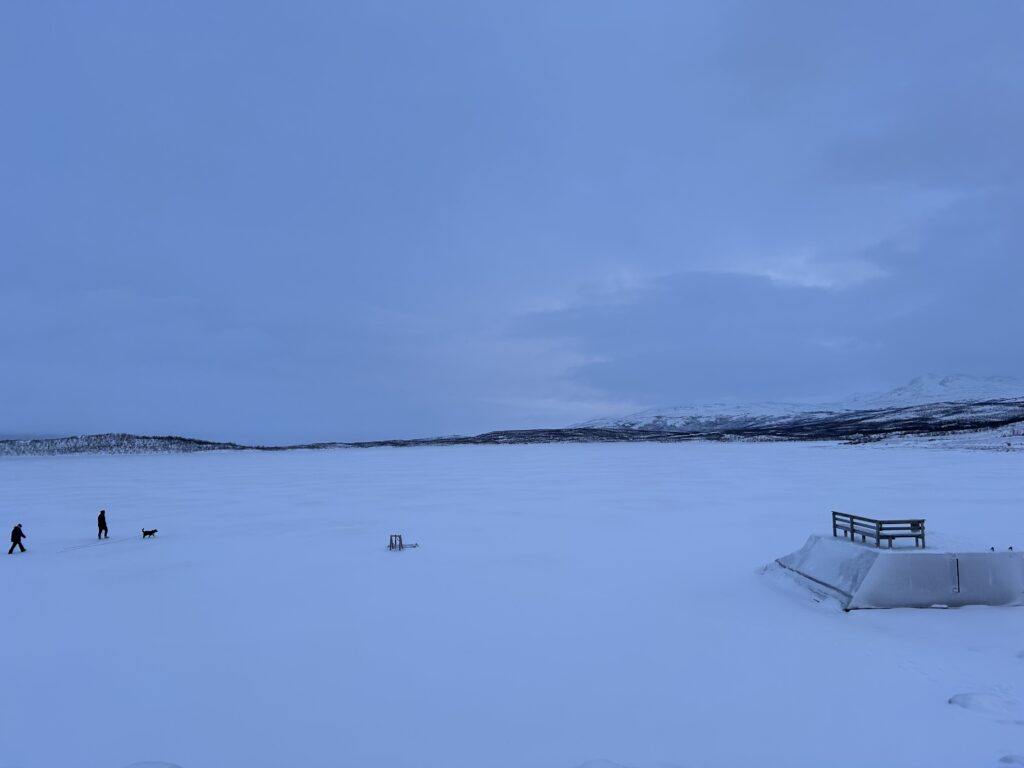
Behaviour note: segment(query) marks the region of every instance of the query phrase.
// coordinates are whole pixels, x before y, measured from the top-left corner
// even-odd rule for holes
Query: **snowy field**
[[[636,768],[736,766],[1024,766],[1024,609],[980,608],[843,612],[765,564],[800,547],[810,533],[829,532],[829,510],[928,520],[929,544],[958,547],[1024,545],[1024,454],[795,444],[690,444],[543,445],[138,456],[23,457],[0,460],[0,504],[7,527],[23,522],[28,553],[5,558],[0,766],[27,768],[120,768],[137,763],[202,768],[242,767],[549,768],[615,764]],[[384,549],[393,531],[422,546],[399,554]],[[95,515],[107,509],[111,540],[95,545]],[[141,527],[160,529],[155,540],[140,540]]]

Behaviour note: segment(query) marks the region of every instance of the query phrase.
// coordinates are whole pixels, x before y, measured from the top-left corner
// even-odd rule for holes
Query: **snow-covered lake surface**
[[[930,545],[963,548],[1024,546],[1024,454],[802,444],[678,444],[577,444],[136,456],[17,457],[0,460],[0,505],[8,525],[24,523],[28,553],[5,557],[0,766],[28,768],[120,768],[137,763],[188,768],[374,766],[405,768],[570,768],[584,764],[637,768],[737,766],[995,766],[1024,764],[1024,609],[979,608],[842,612],[767,564],[802,545],[809,533],[827,533],[830,509],[884,517],[926,517]],[[386,552],[387,535],[398,531],[422,547],[400,553]],[[111,539],[96,546],[95,515],[106,508]],[[141,527],[160,529],[154,540],[141,540]]]

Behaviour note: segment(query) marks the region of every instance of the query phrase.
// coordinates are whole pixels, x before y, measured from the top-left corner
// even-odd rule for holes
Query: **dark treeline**
[[[355,442],[333,442],[283,446],[257,446],[199,440],[175,436],[139,436],[121,433],[57,438],[0,440],[0,455],[58,455],[88,453],[122,454],[179,453],[232,450],[271,451],[307,449],[436,446],[447,445],[521,444],[575,442],[674,442],[700,440],[764,440],[869,441],[895,436],[930,436],[995,429],[1024,422],[1024,398],[940,403],[906,407],[829,412],[821,411],[781,416],[751,416],[715,417],[714,428],[665,429],[640,429],[621,426],[510,430],[495,431],[473,436],[454,436],[418,439],[401,439]]]

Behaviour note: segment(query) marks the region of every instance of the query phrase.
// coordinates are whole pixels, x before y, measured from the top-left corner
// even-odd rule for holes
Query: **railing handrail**
[[[887,520],[871,518],[868,517],[835,511],[832,511],[833,518],[841,517],[852,520],[858,520],[868,522],[874,524],[878,523],[885,524],[898,524],[921,523],[925,522],[925,518],[915,519],[891,519]]]
[[[832,515],[833,536],[837,536],[839,530],[843,531],[844,538],[849,537],[852,542],[858,534],[863,542],[869,537],[875,540],[876,546],[880,547],[883,540],[887,540],[891,549],[895,539],[913,538],[915,545],[925,546],[925,519],[882,520],[833,510]]]

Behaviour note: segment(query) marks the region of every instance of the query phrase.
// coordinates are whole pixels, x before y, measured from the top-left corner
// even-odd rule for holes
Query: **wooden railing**
[[[832,516],[833,537],[837,537],[840,531],[853,542],[858,535],[865,544],[868,538],[874,539],[877,547],[881,547],[882,542],[887,540],[889,548],[892,548],[894,539],[907,538],[914,538],[915,547],[925,548],[925,519],[880,520],[833,511]]]

